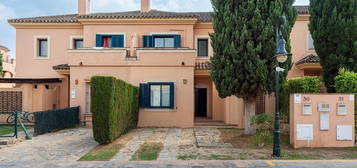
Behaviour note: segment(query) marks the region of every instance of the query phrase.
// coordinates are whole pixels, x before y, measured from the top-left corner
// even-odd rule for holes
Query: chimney
[[[149,12],[151,9],[151,0],[141,0],[141,12]]]
[[[78,14],[83,15],[85,14],[89,14],[91,12],[90,9],[90,0],[78,0]]]

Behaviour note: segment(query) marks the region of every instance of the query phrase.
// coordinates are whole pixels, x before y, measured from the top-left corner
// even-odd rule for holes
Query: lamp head
[[[276,58],[279,63],[283,63],[287,61],[288,56],[288,52],[286,50],[285,45],[286,47],[286,42],[285,40],[281,38],[280,40],[279,38],[276,54]]]

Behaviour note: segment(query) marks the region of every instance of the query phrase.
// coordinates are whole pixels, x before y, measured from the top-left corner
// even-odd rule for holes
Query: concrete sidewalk
[[[156,161],[126,162],[119,161],[99,162],[81,162],[73,161],[69,162],[59,161],[22,161],[0,162],[0,167],[13,168],[65,168],[69,167],[74,168],[80,167],[81,168],[99,168],[97,167],[106,168],[276,168],[274,167],[283,168],[337,168],[357,168],[357,160],[324,160],[308,161],[304,160],[300,161],[280,161],[248,160],[246,161],[240,160],[236,161]]]

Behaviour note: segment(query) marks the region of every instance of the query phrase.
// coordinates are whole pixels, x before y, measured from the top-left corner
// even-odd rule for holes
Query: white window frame
[[[123,41],[124,43],[123,49],[124,48],[126,48],[126,33],[124,32],[98,32],[94,34],[97,35],[123,35],[124,37]],[[96,38],[95,36],[94,38]]]
[[[79,39],[84,40],[82,35],[72,35],[71,37],[70,35],[69,49],[75,49],[74,46],[74,40],[81,40]]]
[[[310,48],[310,39],[309,41],[310,37],[312,38],[311,32],[309,30],[307,33],[307,41],[306,45],[307,47],[307,51],[315,51],[314,41],[311,42],[313,42],[312,46],[313,44],[314,48]]]
[[[34,59],[45,60],[50,59],[51,55],[51,39],[49,35],[45,35],[37,36],[38,35],[34,36],[34,44],[33,42],[34,50]],[[39,50],[38,52],[39,46],[39,40],[41,40],[42,39],[46,39],[47,41],[47,57],[40,57],[39,54]]]
[[[196,35],[195,38],[195,42],[196,58],[199,59],[208,60],[209,58],[213,56],[213,52],[211,44],[211,39],[209,35]],[[198,54],[198,40],[200,40],[201,39],[208,39],[208,56],[206,57],[199,57]]]

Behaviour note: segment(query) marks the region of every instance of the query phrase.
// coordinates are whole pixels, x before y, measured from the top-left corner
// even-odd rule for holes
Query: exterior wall
[[[61,64],[69,64],[69,58],[67,53],[67,49],[69,49],[71,42],[71,36],[82,36],[82,30],[77,28],[51,29],[50,28],[44,29],[37,28],[29,29],[22,29],[18,28],[16,31],[16,47],[17,45],[16,56],[17,58],[16,77],[21,78],[61,78],[62,81],[61,88],[64,88],[61,90],[60,103],[61,101],[59,108],[64,108],[69,106],[68,93],[68,76],[62,75],[52,69],[53,66]],[[37,49],[35,42],[35,38],[40,36],[45,36],[49,37],[49,59],[39,59],[35,57],[35,53]]]
[[[194,34],[193,33],[193,25],[147,25],[85,25],[83,29],[84,41],[84,47],[87,48],[96,47],[96,34],[124,34],[125,43],[124,47],[129,47],[131,42],[131,37],[136,33],[137,37],[138,47],[142,47],[142,35],[159,34],[180,34],[182,43],[181,48],[193,48],[194,43],[193,38]]]
[[[290,98],[290,141],[295,148],[306,147],[353,147],[355,143],[354,126],[355,123],[354,118],[354,95],[344,94],[301,94],[301,101],[299,104],[294,98],[294,94],[292,94]],[[329,130],[320,130],[320,113],[317,109],[318,103],[329,103],[331,110],[329,113]],[[297,124],[313,124],[313,140],[309,141],[305,141],[297,140]],[[352,135],[352,140],[348,141],[338,141],[336,135],[337,129],[337,125],[351,125],[353,134]],[[337,114],[337,103],[343,103],[347,105],[347,115],[342,116]],[[303,103],[312,103],[312,115],[303,115],[302,111],[302,107]]]
[[[16,44],[17,48],[16,53],[17,61],[16,76],[22,78],[60,78],[64,77],[52,69],[53,66],[61,64],[69,64],[69,58],[67,53],[67,49],[69,49],[70,41],[70,37],[74,35],[82,35],[82,29],[16,29]],[[37,47],[35,43],[35,36],[45,36],[49,37],[49,59],[39,59],[35,57]]]
[[[238,128],[244,128],[244,104],[243,99],[240,99],[234,96],[232,96],[230,97],[225,99],[226,104],[225,109],[225,123],[228,124],[237,125]]]
[[[308,26],[309,22],[309,15],[302,15],[298,16],[297,20],[292,30],[290,37],[291,41],[292,51],[291,51],[293,55],[292,60],[295,63],[301,59],[311,54],[316,54],[314,50],[309,50],[308,47],[308,36],[309,30]],[[288,78],[300,77],[304,76],[304,70],[301,70],[297,68],[294,64],[291,70],[289,71]]]
[[[21,91],[22,93],[22,110],[26,112],[32,112],[49,110],[58,109],[60,106],[60,102],[61,88],[60,84],[47,84],[49,85],[49,89],[45,89],[45,84],[18,84],[20,85],[16,85],[16,87],[12,88],[0,88],[0,91]],[[35,88],[35,85],[37,85],[37,88]]]
[[[15,60],[11,60],[10,56],[8,54],[8,50],[4,48],[0,47],[0,51],[3,55],[3,74],[4,72],[3,77],[6,78],[11,78],[15,76]],[[9,88],[13,87],[13,84],[0,84],[0,88]]]
[[[148,82],[175,82],[175,99],[176,109],[171,110],[165,109],[159,110],[155,109],[140,109],[139,116],[139,127],[192,127],[194,118],[194,51],[166,50],[155,51],[147,50],[140,50],[137,61],[128,61],[124,59],[124,52],[114,50],[110,53],[97,52],[97,50],[82,50],[82,52],[70,52],[71,58],[71,91],[75,90],[75,97],[71,99],[70,106],[78,106],[85,107],[85,86],[92,76],[98,75],[111,76],[118,78],[137,86],[141,83]],[[81,119],[84,120],[84,108],[81,108]],[[78,60],[82,60],[83,66],[76,66]],[[188,80],[185,85],[183,80]],[[186,63],[182,67],[182,62]],[[102,59],[106,57],[109,59]]]

